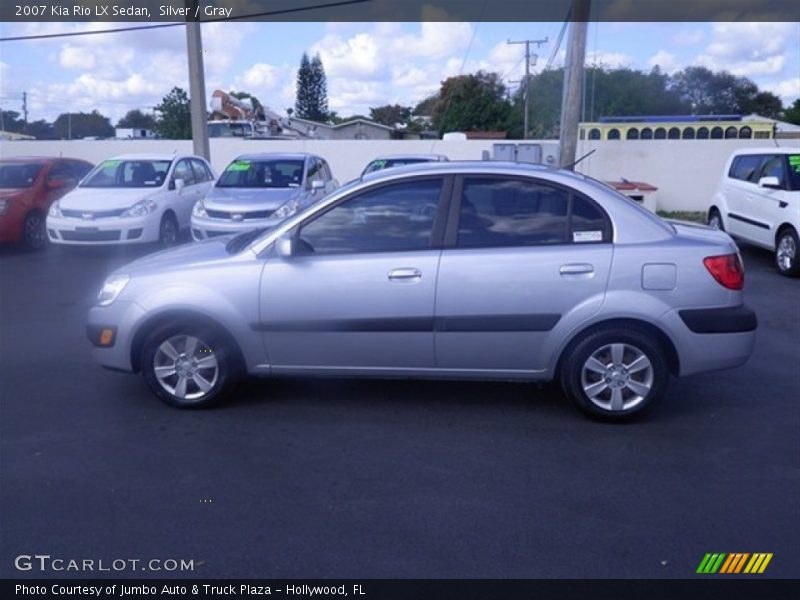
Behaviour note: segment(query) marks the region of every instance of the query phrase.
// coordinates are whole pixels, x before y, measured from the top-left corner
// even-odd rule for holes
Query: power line
[[[559,33],[554,47],[549,58],[547,62],[544,70],[549,70],[552,66],[554,62],[558,52],[568,25],[571,13],[571,6],[570,6]]]
[[[547,37],[542,40],[528,40],[516,41],[508,40],[507,44],[512,45],[521,44],[525,44],[525,75],[523,80],[524,108],[523,139],[528,139],[529,101],[530,103],[530,74],[531,60],[530,45],[535,44],[539,47],[548,42]],[[538,57],[534,54],[534,62]]]
[[[179,22],[175,23],[165,23],[153,25],[146,25],[86,31],[6,37],[0,38],[0,42],[47,39],[114,33],[185,26],[188,22]],[[202,24],[207,23],[236,21],[253,19],[263,17],[329,8],[372,2],[374,0],[341,0],[330,3],[311,5],[305,7],[268,11],[232,17],[222,17],[198,21]]]

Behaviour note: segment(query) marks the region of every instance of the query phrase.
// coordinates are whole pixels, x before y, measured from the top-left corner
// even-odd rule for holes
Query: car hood
[[[205,208],[243,212],[261,210],[275,210],[290,199],[299,199],[302,195],[302,188],[221,188],[216,186],[211,188],[205,199]]]
[[[59,204],[61,209],[74,210],[95,211],[125,209],[142,200],[151,196],[161,188],[136,188],[132,189],[120,188],[84,188],[78,187],[70,192],[61,199]]]
[[[0,199],[6,199],[13,198],[17,196],[22,196],[33,188],[0,188]]]
[[[189,269],[193,267],[201,267],[216,262],[231,258],[225,247],[231,236],[221,236],[204,241],[192,243],[150,254],[134,261],[116,270],[116,273],[137,276],[161,273],[174,269]]]

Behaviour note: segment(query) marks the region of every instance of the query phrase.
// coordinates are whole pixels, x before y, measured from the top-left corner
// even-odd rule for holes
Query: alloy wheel
[[[197,337],[189,335],[175,335],[162,342],[156,351],[153,361],[153,371],[160,386],[168,393],[183,401],[200,401],[214,388],[219,376],[219,363],[213,350],[205,343]]]
[[[651,361],[643,351],[633,345],[625,343],[611,343],[603,346],[591,354],[584,364],[581,371],[581,384],[586,397],[596,406],[605,411],[617,412],[630,410],[643,402],[650,392],[654,382],[654,371]]]
[[[777,262],[782,271],[789,271],[793,268],[797,252],[796,244],[791,234],[785,234],[780,239],[777,251]]]

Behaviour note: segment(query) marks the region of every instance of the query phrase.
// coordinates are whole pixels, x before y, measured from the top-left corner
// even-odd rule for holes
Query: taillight
[[[738,253],[732,254],[707,257],[703,261],[706,268],[716,281],[727,289],[735,290],[739,290],[743,289],[744,277],[744,269]]]

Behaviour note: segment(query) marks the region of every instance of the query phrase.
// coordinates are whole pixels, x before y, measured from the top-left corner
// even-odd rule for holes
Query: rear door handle
[[[594,272],[594,267],[590,264],[566,264],[561,266],[559,271],[561,275],[571,275],[590,274]]]
[[[422,275],[421,271],[416,268],[400,268],[389,271],[388,278],[391,281],[402,281],[417,280],[421,279]]]

